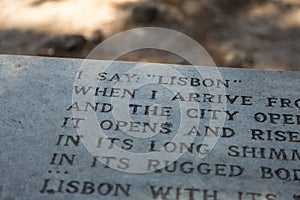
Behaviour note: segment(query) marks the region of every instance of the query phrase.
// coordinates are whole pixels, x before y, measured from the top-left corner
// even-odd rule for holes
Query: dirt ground
[[[24,0],[20,1],[12,0],[0,0],[0,54],[11,54],[32,55],[85,58],[92,49],[103,40],[115,34],[135,27],[154,26],[169,28],[185,33],[203,45],[218,66],[252,68],[261,69],[300,70],[300,0],[154,0],[150,1],[136,0]],[[179,58],[174,59],[165,53],[153,51],[127,54],[120,59],[125,60],[170,63],[181,63]]]

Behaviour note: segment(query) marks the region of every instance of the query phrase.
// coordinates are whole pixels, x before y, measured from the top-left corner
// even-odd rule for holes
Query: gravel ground
[[[188,35],[203,45],[218,66],[264,69],[295,70],[300,70],[300,0],[294,0],[175,0],[155,0],[149,1],[133,0],[26,0],[20,1],[0,0],[0,54],[40,55],[45,56],[72,57],[85,58],[92,49],[103,40],[117,33],[131,28],[147,26],[156,26],[175,29]],[[125,60],[168,63],[184,63],[180,58],[165,52],[151,50],[130,53],[121,57],[120,60]]]

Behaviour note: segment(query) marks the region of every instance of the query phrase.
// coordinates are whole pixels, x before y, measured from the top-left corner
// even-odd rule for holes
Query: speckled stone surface
[[[267,200],[300,200],[300,195],[300,73],[221,68],[193,67],[122,62],[94,61],[83,60],[0,55],[0,199],[6,200],[75,199],[140,199]],[[211,72],[212,78],[209,78],[207,72]]]

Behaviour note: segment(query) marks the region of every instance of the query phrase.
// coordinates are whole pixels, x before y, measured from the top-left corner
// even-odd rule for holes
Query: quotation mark
[[[294,200],[300,200],[300,195],[295,195],[293,196]]]

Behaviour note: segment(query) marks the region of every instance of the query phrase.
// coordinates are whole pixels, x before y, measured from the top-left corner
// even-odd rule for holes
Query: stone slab
[[[0,55],[0,200],[27,199],[151,199],[256,200],[300,200],[300,195],[300,83],[300,72],[263,71],[240,69],[202,67],[121,62]]]

